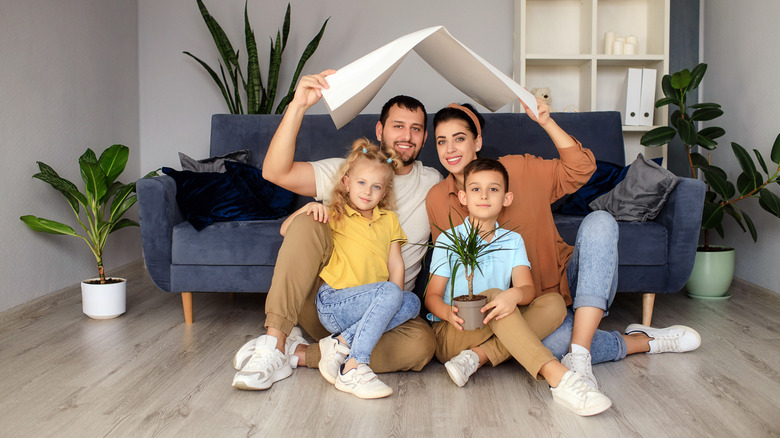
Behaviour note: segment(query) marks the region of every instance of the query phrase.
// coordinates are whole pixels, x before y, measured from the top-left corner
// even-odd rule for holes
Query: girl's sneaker
[[[392,388],[383,383],[370,368],[367,364],[357,364],[357,368],[351,370],[343,374],[339,371],[335,386],[338,390],[352,394],[363,399],[374,399],[386,397],[393,393]]]
[[[321,356],[318,367],[321,374],[330,384],[335,384],[341,365],[345,362],[347,357],[350,353],[350,348],[340,343],[338,339],[333,335],[320,339],[319,345]]]

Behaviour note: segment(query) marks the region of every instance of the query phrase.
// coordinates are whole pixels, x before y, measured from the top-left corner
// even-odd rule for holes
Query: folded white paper
[[[536,99],[532,94],[454,38],[443,26],[436,26],[405,35],[345,66],[326,78],[330,88],[323,90],[323,98],[330,114],[338,129],[350,121],[366,107],[412,49],[445,79],[462,92],[491,111],[495,111],[519,97],[531,109],[534,114],[538,115]]]

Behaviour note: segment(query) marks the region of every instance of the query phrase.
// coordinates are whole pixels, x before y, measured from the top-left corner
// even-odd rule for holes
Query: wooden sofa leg
[[[192,324],[194,320],[193,309],[192,292],[182,292],[181,295],[183,307],[185,322],[187,324]]]
[[[646,326],[650,326],[651,325],[654,303],[655,297],[655,293],[643,293],[643,307],[642,324]]]

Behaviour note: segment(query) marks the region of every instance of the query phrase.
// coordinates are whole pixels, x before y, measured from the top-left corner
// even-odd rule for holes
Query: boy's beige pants
[[[493,319],[483,329],[460,331],[446,321],[435,322],[433,326],[436,339],[436,358],[443,363],[458,355],[461,351],[479,346],[484,350],[491,364],[495,366],[513,356],[535,378],[540,379],[539,370],[546,363],[556,358],[540,341],[560,326],[566,315],[566,306],[562,296],[556,292],[539,296],[527,306],[521,306],[508,316],[497,321]],[[480,293],[487,296],[489,302],[502,291],[498,289],[491,289]]]

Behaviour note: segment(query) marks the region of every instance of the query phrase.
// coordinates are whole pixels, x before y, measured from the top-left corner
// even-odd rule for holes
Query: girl
[[[317,293],[316,302],[319,318],[324,327],[334,334],[319,341],[322,357],[319,364],[320,373],[339,390],[367,399],[386,397],[393,393],[391,388],[378,379],[369,366],[371,353],[382,334],[419,314],[420,302],[415,294],[403,291],[404,277],[404,264],[401,254],[401,245],[407,241],[394,209],[393,182],[394,170],[403,166],[393,150],[384,150],[364,138],[356,141],[337,174],[338,183],[334,186],[331,205],[327,206],[313,202],[294,213],[283,223],[281,231],[284,235],[293,217],[304,213],[321,222],[330,224],[334,245],[332,256],[320,275],[324,282]]]

